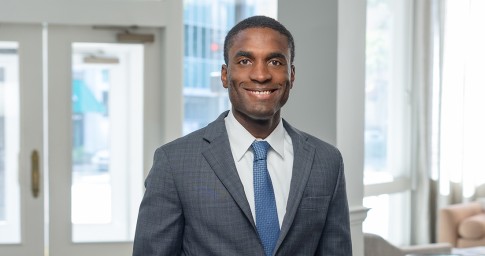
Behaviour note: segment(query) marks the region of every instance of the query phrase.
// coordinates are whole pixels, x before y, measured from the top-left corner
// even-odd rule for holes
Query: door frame
[[[72,43],[77,42],[108,43],[116,43],[116,35],[120,30],[104,29],[88,26],[49,25],[48,29],[48,67],[48,116],[49,135],[48,142],[49,190],[49,205],[50,209],[49,222],[49,256],[56,256],[70,255],[75,256],[88,255],[93,256],[116,255],[131,255],[133,242],[112,242],[72,243],[71,207],[71,157],[71,121],[71,87],[66,85],[71,84],[72,75],[71,65]],[[162,108],[147,109],[147,106],[160,106],[160,99],[153,103],[152,94],[161,94],[161,78],[159,70],[161,70],[161,46],[162,36],[161,29],[153,28],[138,28],[137,32],[154,34],[154,42],[144,44],[144,82],[143,131],[151,124],[150,116],[160,112]],[[153,142],[144,131],[142,153],[145,160],[151,150],[148,142]],[[143,168],[138,170],[143,177],[151,162],[144,161]],[[131,209],[136,216],[139,208]],[[143,182],[139,182],[140,190],[143,190]]]
[[[2,255],[44,255],[44,213],[44,199],[46,194],[44,183],[45,166],[43,161],[44,143],[43,145],[44,125],[43,106],[44,100],[42,62],[43,57],[42,44],[43,36],[42,25],[12,24],[0,24],[0,40],[18,42],[19,73],[20,137],[18,159],[18,179],[20,187],[20,208],[21,240],[20,244],[1,244]],[[40,188],[38,196],[34,197],[32,192],[31,157],[33,150],[37,150],[40,168]]]

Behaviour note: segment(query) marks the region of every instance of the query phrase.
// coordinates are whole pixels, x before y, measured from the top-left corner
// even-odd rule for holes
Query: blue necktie
[[[259,236],[263,244],[266,256],[272,255],[274,249],[279,236],[280,231],[276,205],[274,192],[270,176],[267,167],[267,160],[266,162],[268,148],[270,147],[269,143],[265,141],[255,141],[252,145],[254,154],[253,171],[254,198],[255,200],[256,224]]]

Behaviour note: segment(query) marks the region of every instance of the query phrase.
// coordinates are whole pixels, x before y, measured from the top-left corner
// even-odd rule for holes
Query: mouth
[[[274,92],[275,91],[277,90],[246,90],[249,92],[253,94],[260,95],[268,95]]]

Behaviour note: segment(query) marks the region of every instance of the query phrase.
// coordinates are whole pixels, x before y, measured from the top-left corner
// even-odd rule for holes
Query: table
[[[454,248],[452,249],[452,253],[455,253],[456,255],[467,256],[474,256],[485,255],[485,246],[476,246],[478,247],[460,248]]]
[[[439,254],[433,253],[426,253],[422,254],[407,254],[404,256],[462,256],[462,254],[457,254],[451,253],[453,254],[449,254],[437,253]]]

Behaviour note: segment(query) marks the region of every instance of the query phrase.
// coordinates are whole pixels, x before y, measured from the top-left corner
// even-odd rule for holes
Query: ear
[[[295,78],[295,67],[292,63],[290,73],[290,90],[293,86],[293,85]]]
[[[227,89],[228,88],[227,77],[227,65],[225,64],[223,64],[221,68],[221,79],[223,87]]]

